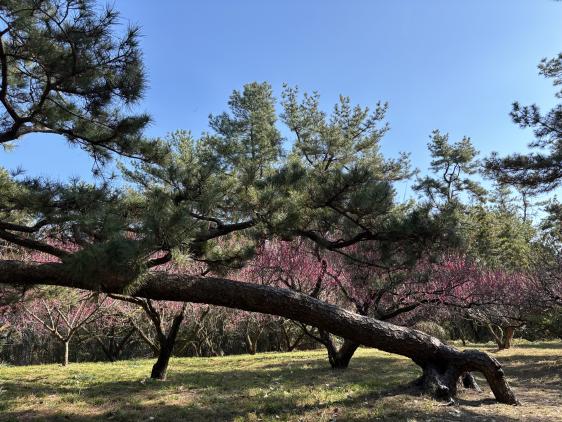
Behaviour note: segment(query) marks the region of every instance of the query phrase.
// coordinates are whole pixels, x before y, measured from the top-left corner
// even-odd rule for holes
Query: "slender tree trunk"
[[[488,324],[488,328],[494,339],[497,345],[499,351],[504,349],[504,338],[505,338],[503,329],[499,325],[497,328],[497,333],[496,330],[492,324]]]
[[[181,323],[184,317],[184,309],[182,312],[174,318],[168,335],[161,339],[160,344],[160,349],[156,363],[153,365],[151,373],[151,378],[161,380],[166,380],[169,361],[172,354]]]
[[[292,343],[289,341],[287,341],[287,351],[290,352],[291,352],[297,348],[295,347],[298,347],[302,340],[304,336],[304,333],[302,333],[298,335],[298,336]]]
[[[166,300],[209,304],[280,316],[322,329],[364,345],[408,357],[421,367],[424,375],[419,382],[427,392],[449,399],[455,396],[457,389],[457,382],[463,373],[473,371],[482,371],[498,402],[517,405],[517,400],[507,381],[502,368],[497,360],[485,353],[477,350],[462,351],[443,343],[438,339],[417,330],[396,325],[360,315],[303,294],[289,290],[213,277],[202,277],[154,272],[147,274],[141,288],[135,292],[135,296],[159,300]],[[0,282],[25,285],[46,284],[102,291],[106,293],[121,293],[130,280],[105,278],[99,286],[93,286],[82,278],[74,278],[72,272],[68,271],[64,264],[35,264],[6,260],[0,262]]]
[[[66,367],[69,363],[69,345],[70,341],[68,340],[67,340],[63,342],[64,346],[64,352],[62,365]]]
[[[257,341],[253,341],[249,333],[245,333],[245,340],[247,354],[254,355],[256,354],[257,346]]]

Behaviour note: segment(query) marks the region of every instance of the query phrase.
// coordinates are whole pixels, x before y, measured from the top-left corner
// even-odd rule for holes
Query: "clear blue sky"
[[[378,100],[390,102],[388,120],[392,129],[383,141],[383,151],[391,157],[399,151],[411,151],[414,165],[425,170],[429,160],[426,148],[428,136],[434,127],[449,132],[454,140],[468,134],[482,153],[522,151],[530,137],[511,122],[508,115],[512,101],[535,102],[547,108],[555,103],[551,83],[538,76],[536,66],[542,57],[551,57],[562,50],[562,3],[549,0],[491,0],[468,1],[436,0],[360,1],[310,0],[270,1],[258,0],[184,1],[115,0],[115,4],[125,20],[143,27],[143,47],[150,86],[139,109],[150,112],[155,122],[148,129],[148,135],[159,136],[178,128],[189,129],[196,135],[206,128],[208,114],[224,111],[230,91],[252,81],[269,81],[278,95],[284,81],[308,91],[319,90],[324,106],[331,107],[341,92],[362,105],[374,105]],[[64,141],[43,135],[31,135],[20,141],[15,152],[0,152],[0,165],[11,168],[21,165],[32,175],[46,175],[61,179],[71,176],[90,177],[91,160],[77,149],[69,149]]]

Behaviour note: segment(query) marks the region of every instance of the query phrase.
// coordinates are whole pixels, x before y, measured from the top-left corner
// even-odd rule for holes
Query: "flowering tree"
[[[62,343],[64,349],[62,361],[63,367],[69,364],[69,349],[71,340],[83,327],[101,317],[100,309],[105,306],[106,296],[84,291],[62,291],[58,289],[54,292],[50,289],[33,290],[27,295],[32,297],[24,298],[20,306],[24,310],[19,314],[23,317],[21,322],[27,324],[33,324],[39,329],[47,332]]]
[[[131,323],[123,302],[108,297],[105,302],[111,302],[111,306],[106,306],[100,310],[101,316],[83,326],[82,331],[85,333],[98,344],[105,356],[109,361],[114,362],[122,358],[125,351],[137,341],[135,334],[137,331]]]
[[[329,261],[325,259],[323,253],[309,241],[285,242],[278,240],[263,243],[259,249],[255,258],[249,262],[247,266],[236,274],[237,278],[249,282],[286,288],[334,303],[338,302],[337,288],[327,277],[328,273]],[[322,344],[326,347],[330,364],[334,368],[346,368],[354,351],[360,345],[348,340],[343,340],[343,345],[339,348],[334,338],[325,330],[297,323],[303,333]],[[302,338],[302,334],[296,336],[292,343],[284,323],[280,323],[284,333],[288,349],[293,349]]]

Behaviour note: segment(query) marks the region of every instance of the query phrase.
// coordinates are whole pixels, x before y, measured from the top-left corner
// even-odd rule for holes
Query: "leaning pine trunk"
[[[517,404],[517,400],[507,381],[500,363],[488,354],[475,350],[461,351],[422,332],[360,315],[291,290],[240,282],[221,278],[192,276],[154,272],[145,277],[141,288],[135,292],[135,296],[154,299],[211,304],[281,316],[314,326],[355,342],[384,351],[408,357],[421,367],[424,375],[420,383],[427,391],[450,400],[456,393],[457,382],[462,374],[473,371],[482,372],[499,403]],[[28,285],[35,284],[46,284],[87,289],[95,289],[108,293],[120,293],[131,281],[106,278],[104,285],[92,286],[82,279],[73,277],[63,264],[31,264],[18,261],[0,261],[0,282]]]

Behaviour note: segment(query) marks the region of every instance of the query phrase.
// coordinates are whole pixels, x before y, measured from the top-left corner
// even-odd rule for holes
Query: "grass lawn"
[[[486,384],[482,393],[462,391],[457,405],[449,407],[415,393],[404,385],[420,374],[419,369],[407,359],[370,349],[360,349],[352,360],[350,368],[344,371],[331,371],[323,351],[260,354],[253,356],[246,355],[216,358],[177,358],[172,360],[167,382],[158,382],[147,379],[153,360],[124,361],[116,363],[77,363],[64,367],[52,365],[18,367],[0,366],[0,421],[91,421],[95,420],[128,421],[348,421],[392,420],[418,421],[562,421],[562,342],[541,343],[517,343],[511,350],[497,353],[496,357],[503,363],[510,381],[523,405],[518,407],[496,404]],[[480,348],[491,351],[489,344]]]

